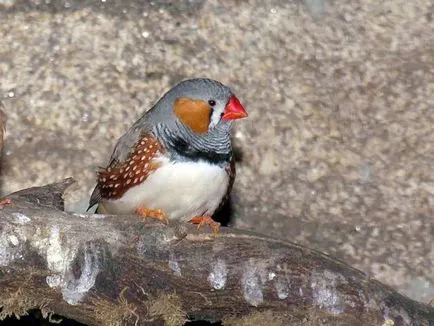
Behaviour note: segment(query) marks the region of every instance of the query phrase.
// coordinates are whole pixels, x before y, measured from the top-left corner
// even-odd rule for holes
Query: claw
[[[153,218],[158,220],[162,222],[167,225],[169,221],[167,215],[160,209],[149,209],[141,207],[139,207],[136,209],[136,213],[142,216],[144,219],[149,218]]]
[[[192,218],[189,222],[193,224],[197,224],[198,225],[197,227],[198,229],[204,225],[207,225],[212,228],[214,234],[218,234],[220,229],[220,223],[214,221],[211,217],[212,216],[203,215],[205,216],[197,216]]]

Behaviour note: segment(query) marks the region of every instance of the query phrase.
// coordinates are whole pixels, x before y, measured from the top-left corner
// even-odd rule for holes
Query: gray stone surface
[[[71,175],[79,181],[68,197],[69,209],[82,210],[93,186],[95,168],[105,163],[116,140],[138,116],[175,82],[192,76],[207,76],[231,85],[249,111],[249,119],[238,123],[234,133],[236,146],[241,153],[234,193],[233,225],[288,239],[332,254],[418,300],[426,301],[434,295],[434,7],[431,0],[347,1],[163,1],[98,1],[0,0],[0,95],[5,103],[8,120],[7,136],[3,159],[2,192],[7,193],[21,188],[49,183]]]

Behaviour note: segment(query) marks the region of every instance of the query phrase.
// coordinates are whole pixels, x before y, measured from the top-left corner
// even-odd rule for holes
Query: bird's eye
[[[213,107],[213,106],[217,105],[216,104],[215,100],[210,100],[209,99],[208,104]]]

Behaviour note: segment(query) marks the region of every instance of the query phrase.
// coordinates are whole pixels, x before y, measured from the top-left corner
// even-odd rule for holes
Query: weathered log
[[[91,325],[137,325],[152,324],[181,325],[188,319],[215,321],[221,320],[228,325],[434,325],[434,308],[415,302],[343,263],[319,252],[288,242],[229,228],[222,228],[220,235],[215,236],[206,228],[200,229],[184,223],[171,222],[169,227],[153,221],[142,221],[136,216],[106,216],[63,212],[63,192],[73,180],[67,179],[62,183],[24,190],[11,195],[12,203],[0,211],[0,293],[1,319],[13,314],[20,316],[30,309],[39,308],[45,316],[54,313]]]

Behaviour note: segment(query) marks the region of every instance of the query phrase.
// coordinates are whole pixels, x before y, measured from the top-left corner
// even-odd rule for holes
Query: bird
[[[248,116],[247,112],[230,88],[215,80],[204,78],[195,78],[182,81],[164,94],[150,110],[144,112],[139,118],[117,141],[107,166],[101,167],[97,173],[97,183],[89,201],[89,209],[97,204],[97,214],[138,214],[146,218],[155,218],[167,224],[172,219],[188,221],[199,226],[208,225],[217,233],[221,225],[212,219],[213,214],[220,209],[228,199],[234,182],[236,173],[232,147],[231,132],[233,121]]]

